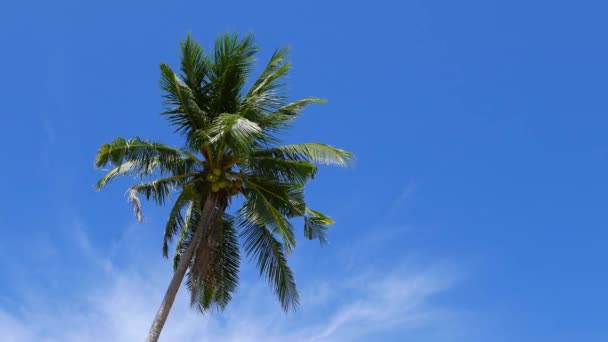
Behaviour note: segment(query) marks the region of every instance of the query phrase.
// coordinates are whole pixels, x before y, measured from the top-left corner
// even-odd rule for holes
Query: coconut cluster
[[[224,172],[219,168],[213,168],[208,174],[206,178],[211,184],[211,189],[214,193],[224,189],[232,195],[236,195],[240,192],[242,185],[241,181],[231,176],[228,172]]]

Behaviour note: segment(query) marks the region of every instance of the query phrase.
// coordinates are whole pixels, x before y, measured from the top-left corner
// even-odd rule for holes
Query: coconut
[[[212,184],[211,188],[212,192],[217,192],[221,189],[220,188],[217,183],[213,183],[215,184]]]
[[[222,171],[220,168],[214,168],[212,171],[214,175],[219,177],[221,175]]]
[[[228,181],[223,179],[218,182],[219,187],[222,188],[226,188],[230,185]]]
[[[230,193],[233,195],[235,195],[239,193],[241,191],[237,188],[233,188],[235,187],[231,188]]]
[[[218,178],[216,175],[212,174],[208,174],[206,178],[207,180],[211,182],[215,182]]]

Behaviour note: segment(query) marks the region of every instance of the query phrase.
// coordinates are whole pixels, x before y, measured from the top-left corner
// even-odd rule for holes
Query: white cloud
[[[181,291],[162,336],[162,341],[203,340],[226,341],[349,341],[380,331],[397,328],[403,330],[409,326],[423,325],[432,322],[433,309],[428,305],[428,299],[450,286],[450,280],[438,269],[411,274],[397,271],[387,274],[383,272],[369,272],[364,276],[341,279],[339,285],[329,286],[327,280],[321,282],[320,299],[306,300],[316,293],[317,287],[303,291],[302,310],[293,314],[284,315],[261,282],[252,287],[242,287],[240,293],[225,313],[203,316],[190,309],[185,291]],[[115,270],[109,280],[81,294],[79,303],[67,303],[59,307],[46,307],[44,302],[34,303],[15,314],[0,311],[0,329],[4,342],[56,342],[105,341],[122,342],[143,340],[169,278],[168,272],[152,272],[140,273],[125,269],[122,273]]]
[[[264,282],[252,276],[246,266],[242,275],[241,288],[225,312],[202,315],[191,309],[186,289],[182,288],[161,337],[161,341],[202,341],[211,340],[220,342],[277,341],[361,341],[381,333],[394,332],[405,341],[411,332],[417,330],[416,340],[420,340],[420,328],[433,332],[450,330],[455,324],[449,308],[438,307],[432,303],[435,296],[451,289],[459,273],[446,265],[433,265],[425,267],[419,262],[403,258],[387,267],[361,262],[370,256],[362,254],[344,261],[338,248],[333,251],[333,266],[336,272],[323,278],[309,265],[297,272],[301,293],[301,306],[297,312],[285,315]],[[143,340],[170,278],[169,262],[150,257],[142,249],[129,247],[140,244],[141,235],[150,230],[130,225],[120,237],[104,248],[95,245],[87,234],[88,228],[77,218],[66,233],[85,264],[89,264],[98,283],[86,285],[65,298],[45,298],[45,293],[22,293],[22,306],[10,309],[0,307],[0,340],[4,342],[127,342]],[[395,237],[395,232],[391,231],[375,242],[367,235],[347,246],[349,251],[382,250],[385,241]],[[302,282],[302,273],[314,274],[315,281]],[[79,282],[77,278],[60,280]],[[350,262],[357,267],[347,267]],[[374,235],[382,232],[375,229]],[[62,255],[57,255],[59,263]]]

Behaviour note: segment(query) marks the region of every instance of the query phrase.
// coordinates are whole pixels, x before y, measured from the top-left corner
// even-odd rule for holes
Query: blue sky
[[[248,263],[242,270],[240,292],[224,314],[202,316],[189,309],[184,295],[179,297],[163,334],[163,340],[270,341],[607,341],[608,274],[605,269],[608,235],[608,149],[607,120],[608,63],[606,5],[599,1],[454,1],[268,2],[138,1],[127,2],[11,1],[0,12],[3,114],[0,221],[0,333],[2,341],[142,341],[170,276],[170,263],[161,258],[161,237],[166,210],[146,202],[144,224],[136,224],[124,195],[128,180],[116,182],[104,192],[95,192],[92,186],[101,173],[92,167],[97,146],[117,136],[141,136],[179,145],[180,141],[160,115],[159,62],[177,63],[178,43],[188,32],[208,47],[218,33],[228,31],[255,32],[261,48],[260,66],[277,46],[291,45],[294,68],[289,84],[293,98],[311,95],[327,98],[329,103],[309,109],[285,140],[290,141],[321,141],[349,149],[358,156],[351,170],[324,168],[308,190],[309,202],[336,218],[328,248],[302,239],[290,259],[303,297],[299,311],[286,316]]]

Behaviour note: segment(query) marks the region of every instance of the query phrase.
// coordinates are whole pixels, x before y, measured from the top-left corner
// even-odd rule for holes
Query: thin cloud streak
[[[433,296],[451,287],[451,281],[443,270],[437,269],[418,273],[392,272],[368,272],[364,277],[360,276],[344,279],[330,291],[322,292],[323,300],[307,302],[303,297],[303,312],[284,315],[272,297],[261,283],[253,287],[245,287],[226,312],[201,316],[190,308],[183,288],[163,334],[163,341],[197,340],[232,341],[348,341],[380,331],[385,331],[406,325],[422,325],[433,321],[433,309],[427,301]],[[3,341],[27,342],[42,341],[54,342],[99,341],[112,341],[116,342],[142,340],[164,290],[168,276],[167,272],[148,272],[144,274],[130,271],[120,272],[115,270],[110,280],[82,293],[82,303],[66,303],[60,307],[45,307],[45,302],[35,303],[21,311],[19,315],[0,311],[0,329],[3,333]],[[338,303],[331,306],[333,310],[321,309],[326,302]],[[310,296],[315,292],[303,290]]]
[[[393,330],[406,340],[409,329],[421,328],[437,331],[454,325],[450,308],[437,307],[431,303],[434,297],[452,289],[459,276],[456,269],[445,264],[425,265],[416,261],[402,259],[387,267],[357,262],[358,268],[350,268],[339,256],[334,262],[336,272],[324,278],[320,277],[300,288],[302,305],[297,312],[285,315],[262,279],[245,270],[241,274],[241,288],[225,312],[202,315],[191,309],[186,289],[181,289],[162,336],[161,341],[210,340],[222,342],[275,341],[317,342],[328,341],[355,341]],[[19,310],[9,312],[0,308],[0,327],[3,342],[60,342],[101,341],[125,342],[143,340],[170,278],[170,269],[165,261],[140,255],[141,251],[128,248],[137,239],[136,226],[130,226],[108,248],[107,256],[88,236],[86,226],[76,215],[68,234],[74,246],[93,268],[98,270],[98,282],[80,289],[70,297],[74,300],[50,304],[44,297],[26,301]],[[377,249],[383,246],[371,242],[367,235],[356,242],[366,245],[364,250]],[[406,185],[402,199],[409,196],[411,187]],[[113,262],[119,256],[123,263]],[[124,266],[124,260],[131,260],[130,264]],[[140,266],[142,260],[147,260],[144,267]],[[396,233],[389,229],[388,237]]]

